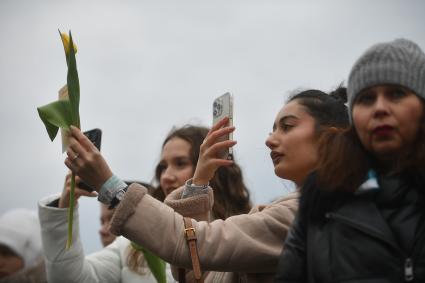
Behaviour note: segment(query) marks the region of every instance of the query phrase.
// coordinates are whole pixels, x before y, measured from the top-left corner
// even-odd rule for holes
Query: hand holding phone
[[[220,121],[225,117],[229,118],[228,126],[233,126],[233,96],[228,92],[216,98],[213,103],[213,125],[217,124]],[[223,159],[233,160],[233,151],[231,147],[229,149],[223,150],[218,153],[219,157]],[[231,140],[233,139],[233,134],[231,133],[221,137],[218,141]]]
[[[102,132],[100,129],[96,128],[85,132],[84,131],[84,135],[86,135],[90,141],[94,144],[99,151],[100,151],[101,145]],[[88,191],[94,191],[94,188],[90,187],[89,185],[82,181],[78,183],[78,187],[81,189]]]
[[[218,169],[223,166],[229,166],[234,165],[232,148],[237,142],[232,140],[232,134],[234,130],[232,126],[233,112],[233,101],[230,93],[227,93],[215,99],[213,103],[213,125],[204,140],[200,147],[200,151],[198,160],[192,180],[193,184],[200,185],[207,185],[209,181],[211,181]]]

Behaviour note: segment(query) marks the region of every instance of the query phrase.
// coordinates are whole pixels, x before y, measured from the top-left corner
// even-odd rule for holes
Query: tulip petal
[[[73,49],[75,54],[76,52],[77,54],[77,47],[75,43],[71,43],[73,44],[71,46],[74,48],[71,48],[69,44],[70,40],[70,36],[68,34],[60,32],[60,30],[58,30],[61,37],[64,48],[64,50],[67,57],[70,52],[70,50]]]

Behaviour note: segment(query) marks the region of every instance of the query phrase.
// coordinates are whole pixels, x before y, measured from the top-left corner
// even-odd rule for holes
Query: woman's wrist
[[[119,191],[128,186],[127,185],[127,184],[115,175],[113,175],[107,180],[106,180],[99,190],[98,200],[103,203],[108,205],[112,203],[111,202],[115,197]]]
[[[63,200],[62,196],[58,201],[58,208],[68,208],[69,206],[69,201],[65,202],[67,201]]]
[[[196,195],[206,193],[208,190],[208,186],[209,186],[208,182],[206,185],[200,185],[194,184],[193,179],[188,179],[190,180],[186,181],[184,190],[183,191],[181,197],[182,199],[190,197]]]
[[[195,175],[192,179],[191,181],[191,185],[196,186],[208,186],[209,182],[209,180],[204,178],[201,178]]]
[[[112,176],[114,176],[112,172],[109,170],[103,177],[99,178],[99,181],[95,184],[94,185],[94,189],[98,192],[100,192],[101,189],[107,181],[111,179]]]

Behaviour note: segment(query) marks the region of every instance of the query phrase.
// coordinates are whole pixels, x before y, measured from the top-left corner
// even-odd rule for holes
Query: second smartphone
[[[213,125],[214,125],[225,117],[229,117],[229,122],[228,126],[233,126],[233,97],[231,93],[228,92],[216,98],[213,103]],[[220,158],[232,160],[233,158],[233,151],[232,146],[226,150],[219,151],[219,156]],[[229,140],[233,140],[233,134],[231,133],[227,135],[220,138],[219,141]]]

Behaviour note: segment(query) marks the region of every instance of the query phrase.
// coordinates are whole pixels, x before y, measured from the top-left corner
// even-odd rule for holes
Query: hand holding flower
[[[66,176],[65,181],[64,187],[60,198],[59,201],[59,208],[68,208],[69,206],[70,201],[71,179],[72,175],[70,171]],[[90,192],[86,190],[81,189],[78,185],[81,181],[81,180],[77,175],[75,178],[75,202],[76,204],[80,196],[94,197],[98,196],[96,192]]]

